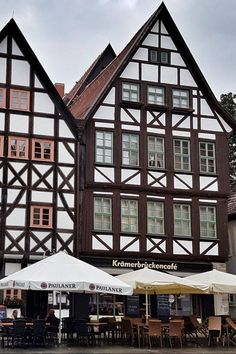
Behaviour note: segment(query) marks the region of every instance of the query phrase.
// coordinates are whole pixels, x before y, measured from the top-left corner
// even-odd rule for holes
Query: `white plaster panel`
[[[158,248],[154,248],[151,252],[151,253],[166,253],[166,241],[162,242],[162,243],[158,245]],[[153,238],[152,241],[154,242],[151,242],[148,238],[146,244],[147,251],[149,251],[153,248],[155,243],[161,240],[157,239],[159,240]],[[161,250],[158,249],[161,248]],[[161,251],[162,249],[162,252]]]
[[[190,254],[182,248],[178,243],[174,241],[173,248],[173,253],[176,254]],[[179,243],[181,243],[185,249],[186,248],[192,255],[192,241],[186,241],[182,240],[180,241],[179,239]]]
[[[141,64],[142,72],[142,80],[154,82],[158,82],[158,67],[157,65],[147,64]]]
[[[231,132],[232,130],[232,129],[223,119],[223,118],[216,113],[220,121],[224,128],[225,128],[226,132]]]
[[[134,237],[122,236],[120,238],[120,249],[122,249],[126,246],[132,241],[135,239]],[[124,250],[124,251],[128,251],[139,252],[140,248],[139,244],[139,240],[136,240],[136,241]]]
[[[112,250],[113,248],[113,235],[98,235],[99,237],[108,247],[107,247],[95,237],[93,235],[92,240],[92,248],[95,250],[109,250],[108,248],[109,246]]]
[[[128,181],[125,182],[125,184],[134,185],[140,185],[140,174],[137,175],[133,177]]]
[[[36,117],[35,115],[34,120],[34,126],[33,130],[34,134],[41,135],[50,136],[54,136],[54,119],[42,117]]]
[[[182,66],[186,67],[184,66],[186,66],[185,63],[182,58],[180,54],[175,52],[171,52],[171,65]]]
[[[35,77],[34,82],[35,80],[34,85],[36,88],[44,88],[38,78],[36,74]]]
[[[4,130],[5,128],[5,114],[4,113],[0,113],[0,130]]]
[[[200,188],[201,190],[206,188],[206,190],[214,191],[218,191],[218,182],[217,182],[215,177],[205,176],[200,176]],[[213,184],[209,186],[210,187],[206,187],[211,183]],[[213,182],[215,183],[212,183]]]
[[[180,69],[180,84],[183,85],[195,87],[197,87],[197,85],[190,72],[188,71],[190,70],[184,69]]]
[[[96,122],[95,123],[95,127],[104,128],[114,129],[114,124],[112,123]]]
[[[167,36],[161,36],[161,48],[167,49],[171,49],[176,50],[176,48],[173,41],[172,41],[171,37]]]
[[[173,114],[172,115],[172,127],[174,127],[183,117],[183,115]]]
[[[211,134],[199,133],[198,136],[200,139],[204,139],[215,140],[216,138],[215,134]]]
[[[205,115],[214,116],[214,115],[211,109],[205,99],[201,99],[201,115]]]
[[[152,128],[148,127],[147,130],[148,133],[162,134],[161,135],[165,134],[165,130],[164,129],[160,129]]]
[[[136,121],[139,123],[140,123],[140,110],[132,109],[128,109],[128,110],[130,113],[132,117],[130,117],[122,107],[121,110],[121,121],[131,122],[132,123]],[[133,116],[135,120],[132,119]]]
[[[121,180],[122,182],[134,175],[134,174],[138,172],[138,170],[126,169],[122,169],[121,172]]]
[[[35,168],[43,175],[52,167],[49,165],[38,164],[34,164]],[[33,170],[32,173],[32,184],[34,184],[40,178]],[[46,179],[48,183],[52,186],[53,182],[53,172],[51,172],[47,177]],[[44,187],[45,189],[45,184],[42,182],[39,186],[40,187]]]
[[[14,171],[18,172],[26,165],[23,163],[18,163],[14,162],[10,165],[16,170]],[[20,177],[24,182],[26,185],[27,183],[28,169],[23,174],[22,173]],[[12,178],[15,178],[15,176],[8,168],[8,182],[10,182]],[[17,179],[14,184],[14,186],[22,186],[20,182]]]
[[[59,163],[69,163],[73,164],[74,163],[74,159],[68,151],[65,146],[62,142],[59,142],[58,145],[58,159]]]
[[[37,112],[41,112],[45,113],[54,114],[54,105],[49,96],[45,93],[43,93],[35,92],[34,95],[35,101],[34,110]]]
[[[200,242],[200,254],[202,254],[208,247],[212,245],[212,242]],[[206,254],[207,255],[217,255],[219,254],[218,245],[217,243],[216,245],[211,248]]]
[[[126,112],[122,107],[121,110],[121,118],[120,118],[122,122],[128,122],[133,123],[134,121]]]
[[[134,62],[129,62],[128,64],[120,76],[122,78],[126,78],[138,80],[139,78],[139,64]]]
[[[206,118],[201,118],[201,129],[204,130],[208,130],[213,132],[215,131],[219,132],[223,132],[223,130],[221,126],[217,120],[218,119]]]
[[[198,118],[197,117],[193,117],[192,119],[193,129],[198,129]]]
[[[74,136],[67,124],[63,119],[60,119],[59,122],[59,136],[61,137],[74,138]]]
[[[192,188],[192,176],[190,175],[175,174],[176,177],[174,177],[174,188],[187,189]],[[188,187],[183,183],[185,183],[190,187]],[[179,178],[176,178],[177,177]]]
[[[12,70],[11,83],[16,85],[29,86],[30,72],[30,66],[28,62],[27,61],[19,60],[12,59]]]
[[[7,193],[7,203],[13,203],[18,196],[20,191],[18,190],[20,189],[12,189],[8,188]],[[24,193],[20,200],[19,200],[17,204],[19,205],[20,204],[26,204],[26,193]]]
[[[94,181],[97,182],[101,182],[110,183],[110,181],[114,182],[114,168],[104,167],[98,167],[98,168],[94,170]]]
[[[160,82],[162,83],[177,84],[177,68],[169,67],[167,67],[161,66],[161,75]]]
[[[159,31],[159,20],[157,20],[153,27],[152,26],[151,32],[158,33]]]
[[[6,225],[9,226],[25,226],[25,209],[23,208],[14,208],[10,215],[6,218]]]
[[[10,114],[10,130],[11,132],[15,132],[28,133],[29,131],[29,116],[25,115],[14,114]]]
[[[172,134],[174,135],[172,136],[177,136],[190,137],[191,135],[191,133],[189,132],[174,130],[173,130]]]
[[[2,53],[6,54],[7,52],[7,37],[5,37],[0,43],[0,53]]]
[[[168,32],[165,26],[161,20],[161,33],[164,34],[168,34]]]
[[[197,114],[198,114],[198,100],[195,96],[193,99],[193,105],[194,113]]]
[[[124,130],[136,131],[140,131],[140,126],[130,125],[124,125],[122,124],[121,128]]]
[[[52,192],[36,191],[32,191],[31,200],[33,202],[39,202],[52,203],[53,201],[53,196]]]
[[[0,58],[0,83],[6,83],[6,59],[4,58]]]
[[[113,107],[101,105],[96,112],[93,117],[95,119],[99,119],[114,120],[115,116],[115,108]]]
[[[61,249],[62,251],[64,249],[64,245],[61,245],[61,244],[57,238],[56,243],[57,250]],[[69,245],[67,245],[67,248],[71,251],[69,252],[73,252],[73,244],[75,244],[71,241]]]
[[[20,270],[21,268],[21,263],[17,263],[5,262],[5,276],[7,276],[16,272]]]
[[[115,87],[112,87],[111,89],[105,98],[103,102],[103,103],[110,104],[115,104]]]
[[[66,229],[73,229],[73,222],[67,212],[63,211],[57,211],[57,228]]]
[[[190,129],[190,124],[191,122],[190,117],[186,117],[178,126],[178,128]]]
[[[150,32],[144,40],[142,44],[143,45],[151,46],[156,47],[158,47],[158,35],[156,34],[152,34]]]
[[[137,60],[148,61],[148,49],[146,48],[139,48],[136,52],[132,59]]]
[[[63,193],[63,196],[68,206],[69,207],[73,209],[75,205],[74,204],[75,200],[74,195],[75,194]],[[58,196],[58,203],[57,201],[58,207],[64,207],[64,204],[63,204],[61,199],[59,195]]]
[[[166,113],[162,114],[159,118],[159,120],[162,124],[164,127],[166,124]]]
[[[12,54],[16,55],[23,56],[23,54],[16,43],[14,39],[12,41]]]

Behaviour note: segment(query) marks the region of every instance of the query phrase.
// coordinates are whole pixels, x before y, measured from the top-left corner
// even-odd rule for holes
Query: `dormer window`
[[[122,100],[127,101],[134,102],[138,102],[140,101],[139,86],[138,84],[132,83],[122,83]]]

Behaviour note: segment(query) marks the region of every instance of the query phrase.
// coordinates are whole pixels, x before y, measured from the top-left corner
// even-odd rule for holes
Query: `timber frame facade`
[[[76,119],[82,138],[80,146],[80,193],[81,209],[79,235],[81,242],[79,250],[80,257],[96,265],[108,267],[114,265],[114,259],[119,260],[118,264],[124,264],[128,262],[185,262],[193,266],[199,264],[212,266],[212,262],[224,263],[228,256],[227,201],[229,190],[228,155],[228,137],[235,124],[232,119],[219,105],[164,4],[163,3],[142,27],[117,57],[70,103],[70,110]]]
[[[0,200],[1,206],[0,231],[0,253],[1,275],[7,275],[36,260],[40,259],[49,252],[64,250],[70,254],[75,254],[76,248],[78,215],[77,195],[78,175],[77,169],[78,161],[78,151],[77,129],[73,117],[64,104],[57,90],[51,82],[14,20],[12,18],[0,33],[0,177],[1,193]]]

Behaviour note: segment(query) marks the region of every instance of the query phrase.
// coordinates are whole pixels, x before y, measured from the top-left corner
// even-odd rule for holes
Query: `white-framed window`
[[[11,89],[10,92],[10,108],[16,110],[20,110],[27,111],[29,110],[29,106],[30,92],[21,90]]]
[[[140,101],[139,84],[131,83],[122,83],[122,100],[127,101],[135,102],[139,102]]]
[[[94,229],[96,230],[111,231],[112,229],[112,200],[111,198],[103,197],[95,197],[94,200]]]
[[[180,108],[185,108],[185,109],[189,108],[190,104],[189,103],[189,92],[188,90],[178,89],[173,89],[172,92],[172,101],[173,107]]]
[[[133,232],[137,233],[138,231],[138,201],[136,200],[121,199],[121,232]]]
[[[174,235],[177,236],[191,236],[191,209],[190,205],[184,204],[174,204]]]
[[[113,134],[112,132],[102,131],[96,131],[96,139],[95,158],[96,163],[111,164],[113,163]]]
[[[160,168],[165,168],[164,146],[164,139],[160,137],[150,136],[148,136],[148,165],[149,167]]]
[[[215,144],[211,142],[201,142],[199,143],[200,161],[200,172],[205,173],[213,174],[216,173],[216,165],[215,148]]]
[[[200,237],[203,238],[216,238],[217,236],[216,223],[216,207],[212,206],[200,206]]]
[[[150,234],[164,234],[164,204],[163,202],[155,201],[148,201],[147,204],[147,232]]]
[[[147,88],[147,103],[149,104],[164,105],[165,101],[165,91],[163,87],[153,86],[148,85]]]
[[[175,170],[184,171],[190,171],[191,169],[190,149],[190,142],[187,140],[178,139],[174,139],[174,168]]]
[[[139,164],[139,136],[135,134],[129,134],[123,133],[122,136],[122,163],[123,165],[132,166],[138,166]]]

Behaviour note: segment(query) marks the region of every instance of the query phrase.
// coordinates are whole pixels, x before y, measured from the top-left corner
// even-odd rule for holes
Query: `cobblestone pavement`
[[[58,347],[42,348],[44,347],[30,348],[8,348],[0,349],[0,353],[5,354],[31,354],[29,353],[38,354],[110,354],[108,353],[115,354],[170,354],[168,353],[177,354],[182,354],[180,353],[189,354],[210,354],[217,353],[236,354],[236,347],[224,347],[220,346],[216,347],[195,347],[171,348],[151,348],[153,349],[145,348],[136,348],[136,347],[109,345],[94,347],[68,346],[62,345]]]

